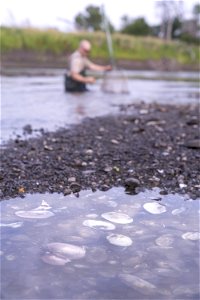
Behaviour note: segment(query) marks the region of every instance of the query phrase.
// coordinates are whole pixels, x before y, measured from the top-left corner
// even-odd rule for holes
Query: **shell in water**
[[[156,202],[147,202],[149,203],[145,203],[143,206],[143,208],[147,211],[152,214],[160,214],[166,212],[166,207]]]
[[[53,265],[64,265],[72,260],[80,259],[80,258],[84,257],[86,252],[84,248],[85,247],[80,247],[75,245],[64,243],[48,243],[46,247],[46,253],[42,256],[42,260],[46,263]]]
[[[6,223],[8,224],[4,223],[2,223],[1,222],[0,227],[4,227],[17,228],[21,227],[23,224],[23,222],[17,222],[13,223]]]
[[[28,211],[19,211],[15,212],[16,215],[23,218],[30,218],[43,219],[48,218],[54,215],[55,214],[51,212],[46,210],[32,210]]]
[[[51,209],[51,208],[48,203],[43,200],[42,199],[41,205],[38,207],[29,211],[19,211],[15,212],[16,215],[23,218],[34,218],[41,219],[48,218],[54,215],[54,213],[50,212],[49,209]]]
[[[106,212],[108,213],[103,213],[101,216],[105,219],[112,222],[120,224],[125,224],[132,223],[133,221],[133,219],[126,214],[118,212]]]
[[[97,220],[85,220],[83,223],[84,226],[87,226],[93,228],[97,228],[105,230],[113,230],[115,229],[115,225],[108,222]]]
[[[127,236],[120,234],[111,234],[106,237],[106,238],[110,243],[117,246],[121,246],[125,247],[133,245],[132,244],[132,240]]]
[[[186,240],[199,240],[200,238],[200,233],[198,232],[187,232],[183,234],[182,233],[182,238]]]
[[[167,248],[173,243],[174,239],[170,234],[165,234],[161,236],[155,240],[155,243],[159,246],[163,248]]]
[[[124,283],[131,288],[135,289],[145,294],[151,293],[151,292],[155,293],[156,286],[147,281],[140,278],[136,276],[129,274],[120,274],[119,277],[122,281]]]
[[[61,257],[54,255],[48,254],[46,254],[41,257],[43,261],[44,262],[51,265],[64,265],[69,262],[70,262],[70,260],[66,258]]]
[[[184,207],[180,207],[182,208],[175,209],[172,211],[172,215],[178,215],[185,211],[185,208]]]
[[[46,201],[42,200],[41,205],[33,210],[40,210],[38,211],[43,210],[48,210],[52,208],[50,205],[49,207],[49,205]]]
[[[78,259],[84,257],[86,252],[84,247],[81,247],[74,245],[66,243],[51,243],[47,244],[47,250],[52,253],[56,255],[60,255],[69,259]]]

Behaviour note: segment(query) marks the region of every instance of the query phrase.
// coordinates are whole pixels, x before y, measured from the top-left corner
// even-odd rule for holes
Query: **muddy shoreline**
[[[47,54],[35,53],[19,51],[13,51],[15,52],[5,53],[1,54],[1,74],[6,74],[6,71],[11,68],[56,68],[65,69],[67,65],[67,57],[69,54],[58,56],[51,54]],[[122,69],[129,70],[135,70],[168,71],[199,71],[199,65],[194,64],[192,65],[179,64],[176,60],[163,58],[162,60],[148,60],[144,61],[126,60],[117,60],[117,67]],[[97,63],[101,64],[105,64],[109,63],[109,60],[93,59],[92,57],[91,60]]]
[[[1,149],[1,169],[0,182],[1,188],[0,197],[2,201],[11,197],[23,196],[27,193],[35,193],[56,192],[65,194],[76,193],[83,189],[107,190],[114,186],[123,186],[128,193],[137,193],[147,188],[160,187],[163,194],[176,192],[189,195],[192,199],[200,198],[200,167],[198,163],[200,158],[199,113],[199,107],[190,105],[179,106],[171,105],[147,104],[141,103],[124,106],[120,106],[120,112],[118,116],[111,115],[94,118],[88,118],[78,125],[74,125],[69,128],[62,128],[54,132],[45,132],[41,130],[41,137],[30,137],[34,129],[28,125],[24,127],[24,135],[8,142],[5,148]]]

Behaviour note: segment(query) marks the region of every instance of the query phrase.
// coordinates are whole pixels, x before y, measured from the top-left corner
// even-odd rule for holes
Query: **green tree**
[[[198,18],[199,18],[200,12],[200,3],[199,5],[198,3],[194,5],[193,10],[193,15]]]
[[[137,18],[137,19],[131,22],[132,21],[129,21],[130,23],[126,25],[126,26],[121,29],[121,32],[127,34],[141,36],[145,36],[150,34],[151,33],[151,29],[149,25],[146,22],[144,18]]]
[[[98,31],[102,31],[104,28],[104,22],[102,13],[100,7],[92,5],[90,5],[86,7],[84,12],[83,13],[79,13],[75,18],[75,23],[77,27],[77,28],[87,30]],[[108,19],[109,28],[110,26],[110,31],[112,32],[114,31],[114,27],[110,22]]]

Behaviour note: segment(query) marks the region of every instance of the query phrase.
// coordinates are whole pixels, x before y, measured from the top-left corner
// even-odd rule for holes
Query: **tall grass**
[[[1,27],[1,49],[2,53],[6,53],[17,50],[20,50],[39,53],[50,53],[56,55],[61,55],[72,52],[78,45],[81,39],[89,39],[93,45],[91,54],[93,58],[99,58],[103,59],[108,58],[108,52],[105,34],[102,32],[88,33],[90,32],[66,33],[60,32],[56,30],[42,30],[31,28],[13,28]],[[112,36],[115,59],[144,60],[150,60],[171,59],[183,64],[199,64],[199,51],[198,46],[186,44],[182,42],[167,42],[157,38],[149,37],[138,37],[116,33]]]

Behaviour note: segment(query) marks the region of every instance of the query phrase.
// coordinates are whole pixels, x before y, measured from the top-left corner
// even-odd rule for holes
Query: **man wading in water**
[[[112,69],[111,65],[102,66],[93,63],[87,58],[89,54],[91,49],[91,45],[89,41],[83,39],[80,43],[79,48],[70,56],[69,61],[69,74],[65,76],[65,91],[74,92],[82,92],[87,91],[86,85],[87,83],[91,84],[95,82],[95,78],[91,76],[86,76],[86,71],[87,69],[95,71],[107,71]]]

